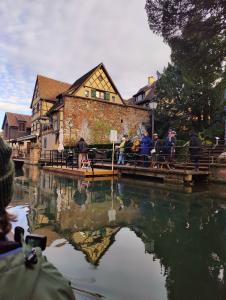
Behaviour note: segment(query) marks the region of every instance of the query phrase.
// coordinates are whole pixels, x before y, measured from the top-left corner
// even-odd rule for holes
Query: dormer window
[[[19,129],[17,129],[21,132],[25,132],[26,130],[25,122],[19,122]]]
[[[144,93],[137,95],[135,99],[136,102],[139,102],[143,100],[144,98]]]

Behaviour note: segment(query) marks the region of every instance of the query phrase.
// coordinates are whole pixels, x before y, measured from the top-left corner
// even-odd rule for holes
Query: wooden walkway
[[[114,165],[114,169],[118,171],[119,175],[123,175],[142,176],[153,178],[158,178],[164,181],[164,182],[180,184],[190,184],[195,181],[199,181],[207,179],[209,175],[209,171],[207,170],[203,170],[196,172],[195,170],[181,169],[158,169],[147,167],[136,166],[124,165]],[[97,168],[111,168],[111,164],[95,164],[96,169]]]
[[[117,176],[118,174],[118,170],[111,171],[113,170],[110,169],[99,169],[95,168],[92,170],[91,168],[83,169],[80,168],[80,169],[63,166],[62,167],[58,166],[45,166],[44,165],[43,170],[54,172],[60,174],[76,176],[83,177],[98,177],[113,176]]]
[[[168,183],[179,184],[186,184],[190,185],[194,182],[199,182],[208,179],[209,174],[209,170],[203,170],[196,172],[195,170],[181,169],[169,169],[171,170],[163,169],[158,169],[147,167],[124,165],[114,165],[114,171],[111,170],[111,164],[99,164],[95,164],[95,168],[92,170],[91,168],[85,169],[80,169],[63,166],[44,166],[42,170],[53,172],[64,175],[77,176],[86,178],[92,177],[101,178],[120,175],[143,176],[148,177],[154,179],[156,178]]]

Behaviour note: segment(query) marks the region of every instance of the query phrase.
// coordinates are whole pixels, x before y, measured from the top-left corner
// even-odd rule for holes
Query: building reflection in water
[[[151,254],[154,260],[159,259],[163,272],[166,277],[166,285],[168,292],[168,299],[194,299],[194,289],[197,299],[214,299],[216,294],[221,295],[223,300],[226,293],[225,279],[226,257],[226,205],[220,199],[216,200],[213,196],[213,192],[208,192],[205,197],[200,192],[187,194],[164,189],[150,188],[150,186],[134,186],[132,182],[116,181],[89,181],[78,179],[68,179],[41,171],[39,175],[29,174],[29,180],[27,176],[17,177],[16,183],[23,180],[23,190],[17,192],[20,198],[24,198],[30,205],[30,211],[28,217],[30,230],[34,231],[41,227],[50,226],[62,236],[66,237],[73,246],[84,253],[88,261],[94,265],[99,264],[101,258],[114,242],[117,232],[123,227],[129,227],[143,242],[146,255]]]
[[[88,261],[95,265],[98,265],[100,259],[114,241],[114,237],[121,227],[130,225],[134,219],[139,218],[139,207],[132,201],[126,206],[124,206],[121,183],[111,180],[101,181],[73,180],[42,171],[37,174],[31,168],[25,171],[26,176],[21,176],[16,179],[17,184],[23,184],[23,191],[20,198],[26,199],[30,208],[28,218],[29,228],[31,232],[36,232],[41,228],[45,228],[51,226],[51,228],[67,238],[74,247],[84,252]],[[25,178],[29,188],[24,190]],[[17,193],[18,198],[19,190]]]

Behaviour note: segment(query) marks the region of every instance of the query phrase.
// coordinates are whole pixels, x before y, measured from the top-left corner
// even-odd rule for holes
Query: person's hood
[[[37,252],[38,260],[37,264],[28,268],[25,264],[24,251],[23,253],[22,247],[18,249],[14,250],[0,256],[0,274],[1,278],[0,283],[0,299],[20,300],[31,299],[38,279],[40,274],[41,266],[41,253]]]

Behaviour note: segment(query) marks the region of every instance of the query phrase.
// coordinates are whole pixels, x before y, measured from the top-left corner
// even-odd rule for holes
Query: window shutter
[[[105,100],[109,100],[108,101],[110,100],[110,94],[111,93],[107,92],[105,94]]]
[[[97,90],[93,89],[91,91],[91,96],[92,98],[96,98],[96,91]]]

